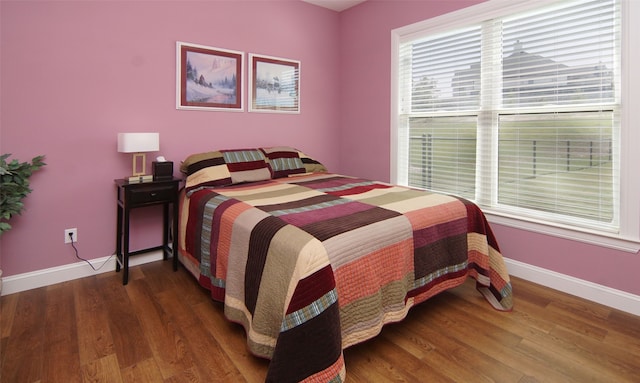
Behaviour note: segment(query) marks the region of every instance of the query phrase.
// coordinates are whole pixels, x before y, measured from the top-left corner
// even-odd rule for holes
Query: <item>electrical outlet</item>
[[[71,233],[73,236],[73,243],[78,242],[78,235],[77,228],[68,228],[70,229],[65,229],[64,234],[64,243],[67,244],[72,243],[70,235]]]

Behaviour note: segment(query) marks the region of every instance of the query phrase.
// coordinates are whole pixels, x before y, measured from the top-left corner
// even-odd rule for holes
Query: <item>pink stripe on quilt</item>
[[[466,208],[457,200],[455,200],[450,202],[433,206],[410,211],[404,213],[410,221],[414,231],[422,229],[426,227],[448,222],[456,218],[467,218],[467,213]]]
[[[299,227],[305,225],[330,219],[340,217],[374,208],[374,206],[360,203],[358,202],[350,202],[325,208],[279,216],[281,219],[288,223]]]
[[[410,238],[370,253],[366,256],[345,265],[335,270],[336,282],[340,307],[344,306],[359,299],[379,293],[382,287],[387,285],[391,282],[402,280],[406,274],[411,273],[413,269],[413,243]]]

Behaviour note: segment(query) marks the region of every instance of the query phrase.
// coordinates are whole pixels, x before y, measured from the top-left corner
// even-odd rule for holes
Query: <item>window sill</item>
[[[640,249],[640,240],[636,238],[624,238],[620,235],[595,232],[596,231],[580,230],[575,228],[556,226],[540,222],[529,221],[505,215],[484,211],[488,221],[492,224],[497,224],[528,231],[557,237],[594,245],[605,247],[631,253],[637,253]]]

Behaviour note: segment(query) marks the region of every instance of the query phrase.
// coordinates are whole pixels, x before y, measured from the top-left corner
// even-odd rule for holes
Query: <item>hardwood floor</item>
[[[121,285],[121,274],[107,273],[1,297],[0,382],[263,382],[269,362],[254,357],[246,351],[244,329],[224,319],[221,305],[212,301],[182,266],[177,272],[171,271],[171,262],[156,262],[131,268],[129,285]],[[513,277],[515,308],[509,313],[495,311],[475,289],[473,280],[411,309],[404,322],[386,326],[378,337],[345,350],[348,382],[640,382],[640,318],[530,283]]]

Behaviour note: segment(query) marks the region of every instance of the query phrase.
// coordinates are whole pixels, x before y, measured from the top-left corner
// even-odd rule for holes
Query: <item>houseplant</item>
[[[7,160],[11,154],[4,154],[0,156],[0,235],[12,227],[8,222],[13,215],[20,214],[24,206],[22,200],[25,197],[32,191],[29,187],[29,178],[33,172],[45,165],[43,156],[34,157],[30,162],[20,162],[14,159],[9,162]]]

